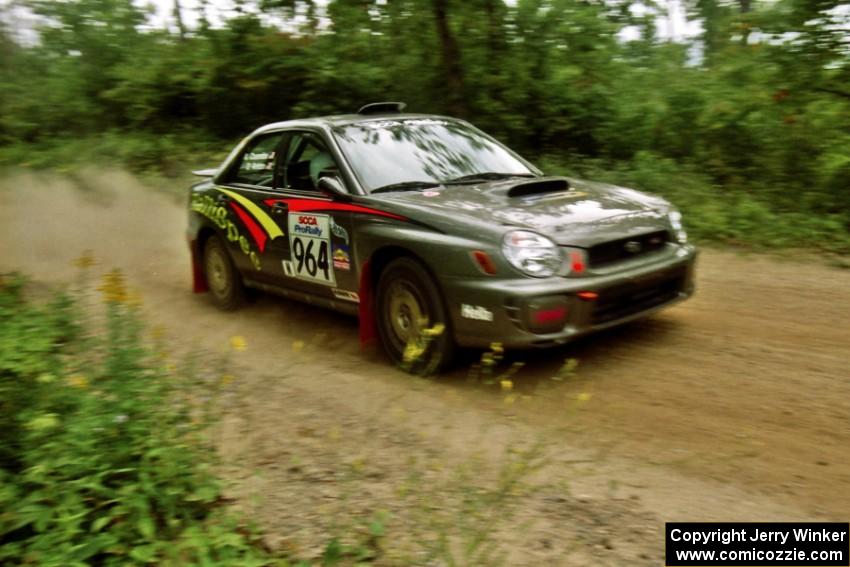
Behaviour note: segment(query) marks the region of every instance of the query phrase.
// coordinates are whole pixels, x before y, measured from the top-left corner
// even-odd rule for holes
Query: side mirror
[[[349,195],[346,190],[342,182],[338,177],[330,176],[319,177],[317,184],[320,191],[332,197],[348,199]]]

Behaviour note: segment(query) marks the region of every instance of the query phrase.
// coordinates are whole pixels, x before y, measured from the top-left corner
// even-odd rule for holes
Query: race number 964
[[[325,280],[331,280],[330,267],[328,260],[328,245],[327,241],[318,241],[314,239],[306,239],[307,243],[305,248],[305,240],[297,237],[293,241],[293,255],[296,262],[295,270],[297,274],[301,274],[305,272],[312,278],[318,277]],[[318,252],[313,250],[317,246]]]
[[[319,283],[334,286],[335,282],[334,272],[330,260],[330,224],[328,215],[291,213],[288,220],[293,273],[294,277]]]

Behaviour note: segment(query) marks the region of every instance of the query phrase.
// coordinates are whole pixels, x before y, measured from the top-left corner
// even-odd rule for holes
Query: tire
[[[424,266],[413,258],[403,257],[391,262],[380,274],[376,292],[376,314],[378,334],[385,350],[394,363],[409,373],[419,375],[429,375],[440,371],[451,363],[456,350],[451,330],[451,324],[443,298],[432,277]],[[422,330],[437,329],[442,325],[442,332],[433,336],[422,335]]]
[[[220,237],[213,235],[206,241],[203,252],[203,263],[204,273],[207,280],[209,291],[214,303],[220,308],[228,311],[237,309],[244,303],[246,295],[244,286],[241,277],[236,269],[224,244]]]

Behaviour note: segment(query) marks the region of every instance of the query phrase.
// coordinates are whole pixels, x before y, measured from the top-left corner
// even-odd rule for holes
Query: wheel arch
[[[388,244],[375,249],[367,259],[362,264],[359,289],[359,326],[361,347],[373,344],[377,337],[377,324],[375,308],[375,298],[378,282],[381,274],[391,262],[402,257],[410,258],[421,264],[431,277],[440,294],[445,297],[442,288],[431,267],[424,258],[409,247],[396,244]]]

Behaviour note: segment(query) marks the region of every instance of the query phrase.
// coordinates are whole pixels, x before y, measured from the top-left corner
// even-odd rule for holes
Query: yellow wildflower
[[[91,267],[96,264],[93,254],[91,250],[85,250],[80,256],[73,261],[73,265],[78,268],[82,269],[86,269]]]
[[[35,431],[42,430],[51,429],[57,426],[59,423],[58,415],[54,413],[46,413],[34,418],[27,423],[28,428]]]
[[[237,335],[230,338],[230,344],[233,349],[237,351],[243,351],[247,348],[247,344],[245,340],[242,336]]]
[[[435,337],[441,335],[445,329],[445,325],[442,323],[438,323],[431,328],[421,329],[421,335],[425,337]]]
[[[512,380],[504,379],[500,381],[501,388],[503,392],[504,391],[509,392],[513,390],[513,384]]]
[[[411,341],[406,345],[405,350],[403,354],[403,361],[406,363],[411,363],[419,359],[425,352],[425,348],[413,341]]]
[[[592,393],[586,392],[582,392],[584,393],[579,393],[577,396],[577,401],[582,403],[587,402],[592,398]]]
[[[226,386],[230,384],[234,381],[235,377],[234,376],[229,374],[226,374],[222,376],[220,381],[221,385]]]
[[[124,276],[120,270],[114,269],[104,275],[102,279],[102,283],[98,288],[104,295],[104,301],[108,303],[121,303],[126,301],[128,297]]]
[[[78,388],[87,388],[89,384],[88,379],[84,376],[79,374],[75,374],[70,376],[66,379],[67,385]]]
[[[510,405],[514,403],[517,399],[517,395],[513,393],[506,395],[503,400],[506,405]]]
[[[302,351],[305,345],[304,341],[300,340],[297,340],[293,342],[292,347],[293,351],[298,352]]]
[[[56,377],[49,373],[45,373],[41,374],[36,378],[37,382],[44,384],[52,383],[55,379],[55,378]]]

